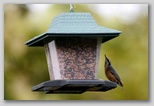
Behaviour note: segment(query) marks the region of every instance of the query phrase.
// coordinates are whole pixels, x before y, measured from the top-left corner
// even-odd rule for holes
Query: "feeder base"
[[[54,80],[43,82],[37,85],[32,88],[32,91],[42,91],[46,93],[47,94],[80,94],[87,91],[96,91],[103,92],[113,89],[117,87],[117,84],[113,82],[109,81],[105,81],[100,79],[86,80],[74,79],[76,80]]]

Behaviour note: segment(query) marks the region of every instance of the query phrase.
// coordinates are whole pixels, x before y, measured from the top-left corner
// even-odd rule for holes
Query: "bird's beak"
[[[108,60],[108,57],[107,59],[106,55],[105,53],[105,60],[109,61]]]
[[[106,55],[105,53],[105,58],[107,58]]]
[[[105,53],[105,58],[108,63],[111,64],[109,60],[106,56],[106,55]]]

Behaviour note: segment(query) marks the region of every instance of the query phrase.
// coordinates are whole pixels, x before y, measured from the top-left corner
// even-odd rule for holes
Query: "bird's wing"
[[[121,80],[119,76],[116,72],[112,66],[107,67],[109,68],[109,70],[116,78],[117,79],[120,81]]]

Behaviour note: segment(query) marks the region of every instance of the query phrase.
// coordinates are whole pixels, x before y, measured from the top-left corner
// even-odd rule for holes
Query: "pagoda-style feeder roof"
[[[95,21],[91,15],[92,14],[84,12],[78,13],[72,12],[68,12],[66,13],[62,13],[54,18],[47,31],[44,33],[35,37],[25,43],[29,46],[42,46],[46,43],[47,43],[52,40],[53,37],[102,37],[102,43],[103,43],[109,40],[118,36],[121,32],[121,31],[116,30],[104,27],[97,25]]]

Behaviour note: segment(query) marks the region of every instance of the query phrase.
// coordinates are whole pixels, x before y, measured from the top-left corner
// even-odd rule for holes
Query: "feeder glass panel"
[[[97,72],[99,59],[99,55],[101,43],[101,38],[95,38],[73,37],[57,37],[51,42],[45,45],[48,64],[49,69],[50,77],[51,80],[56,79],[93,79],[97,78]]]

